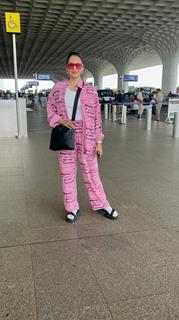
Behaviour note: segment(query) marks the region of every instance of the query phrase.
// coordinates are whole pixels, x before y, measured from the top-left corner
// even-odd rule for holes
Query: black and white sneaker
[[[70,223],[71,223],[75,222],[80,214],[80,210],[78,209],[79,210],[75,210],[71,212],[68,212],[67,214],[66,221]]]
[[[97,211],[103,214],[103,216],[104,216],[109,219],[114,220],[118,219],[119,214],[118,213],[115,209],[111,208],[111,209],[110,211],[106,209],[100,209]]]

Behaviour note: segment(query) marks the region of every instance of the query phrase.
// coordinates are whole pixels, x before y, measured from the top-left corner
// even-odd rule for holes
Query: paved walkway
[[[153,122],[152,132],[147,132],[144,128],[144,120],[138,121],[133,115],[129,116],[127,125],[106,121],[104,125],[105,137],[103,159],[99,161],[101,175],[108,198],[113,206],[118,209],[121,214],[117,221],[110,221],[91,210],[80,174],[78,184],[82,216],[74,225],[67,224],[64,219],[64,213],[58,174],[56,154],[48,150],[50,131],[46,122],[45,110],[28,111],[29,138],[17,140],[13,138],[0,139],[0,291],[0,319],[17,320],[173,320],[179,319],[179,139],[171,138],[172,126],[164,123]]]

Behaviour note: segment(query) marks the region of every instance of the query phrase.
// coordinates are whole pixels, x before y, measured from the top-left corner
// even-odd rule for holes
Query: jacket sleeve
[[[54,86],[50,93],[48,97],[47,110],[47,114],[48,122],[51,127],[54,127],[58,125],[61,118],[57,111],[57,101],[55,99],[55,88]]]
[[[95,91],[94,99],[95,113],[95,136],[96,142],[102,140],[103,140],[104,136],[102,129],[102,125],[101,110],[101,106],[100,106],[98,94],[96,90]]]

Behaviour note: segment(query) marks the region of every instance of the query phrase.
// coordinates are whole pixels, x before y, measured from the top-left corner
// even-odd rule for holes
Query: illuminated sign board
[[[48,74],[37,74],[37,80],[48,80],[48,81],[52,80],[52,76]]]
[[[138,81],[138,76],[136,75],[124,75],[123,78],[124,81]]]

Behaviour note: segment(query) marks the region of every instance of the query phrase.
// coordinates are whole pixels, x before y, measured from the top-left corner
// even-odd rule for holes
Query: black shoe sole
[[[117,217],[113,217],[107,210],[103,209],[98,209],[100,210],[96,210],[100,213],[105,217],[111,220],[117,220],[119,216],[119,214]]]

